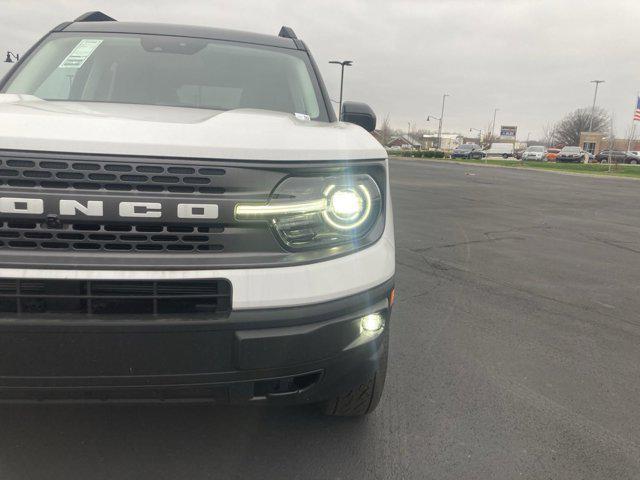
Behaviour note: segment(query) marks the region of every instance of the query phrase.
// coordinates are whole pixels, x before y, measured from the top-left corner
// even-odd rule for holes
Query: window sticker
[[[82,39],[71,52],[63,61],[58,68],[62,68],[79,69],[104,40],[98,39]]]

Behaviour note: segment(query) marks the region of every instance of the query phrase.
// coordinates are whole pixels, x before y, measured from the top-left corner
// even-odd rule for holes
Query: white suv
[[[341,121],[337,121],[317,67],[305,44],[286,26],[275,36],[199,27],[118,22],[98,11],[56,27],[32,48],[0,83],[0,333],[5,361],[0,364],[0,398],[93,401],[117,400],[318,403],[331,415],[362,415],[376,408],[384,384],[390,316],[394,295],[394,236],[386,152],[369,133],[375,126],[375,114],[364,104],[345,102]]]
[[[522,161],[547,161],[547,149],[543,146],[528,146],[522,154]]]

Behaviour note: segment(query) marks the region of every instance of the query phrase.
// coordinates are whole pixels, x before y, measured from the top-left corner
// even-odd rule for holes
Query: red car
[[[547,151],[546,157],[548,161],[550,161],[555,162],[558,154],[560,151],[560,149],[554,148],[548,148]]]

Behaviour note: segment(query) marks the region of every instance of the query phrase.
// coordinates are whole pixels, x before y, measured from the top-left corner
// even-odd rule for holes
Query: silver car
[[[522,154],[522,161],[545,161],[547,160],[546,156],[547,152],[545,146],[529,146]]]

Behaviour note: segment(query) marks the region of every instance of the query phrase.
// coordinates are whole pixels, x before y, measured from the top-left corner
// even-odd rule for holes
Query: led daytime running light
[[[327,202],[325,198],[304,202],[295,202],[283,204],[252,205],[244,204],[238,204],[235,208],[235,216],[239,219],[270,218],[276,215],[301,214],[323,212],[326,210]]]

